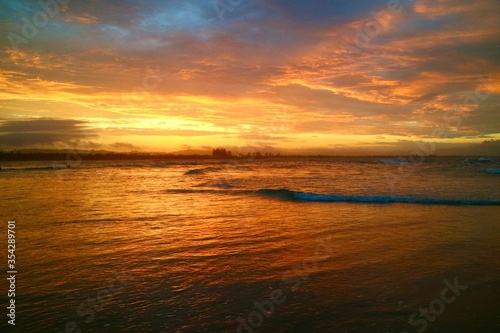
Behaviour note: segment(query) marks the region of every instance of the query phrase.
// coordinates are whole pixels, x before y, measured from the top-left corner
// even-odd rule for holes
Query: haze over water
[[[498,332],[500,328],[500,265],[500,227],[498,220],[500,205],[498,162],[482,163],[462,158],[430,158],[420,165],[399,165],[393,160],[382,161],[376,158],[348,158],[214,161],[85,161],[79,166],[68,169],[54,169],[46,162],[4,162],[0,176],[2,234],[7,220],[16,220],[18,283],[16,332],[64,332],[67,323],[74,323],[83,332],[402,332],[416,332],[426,323],[426,332]],[[420,314],[419,307],[429,308],[431,302],[440,313]],[[445,287],[449,302],[436,302]],[[457,282],[466,289],[451,291],[448,284]],[[419,324],[407,322],[414,312]]]

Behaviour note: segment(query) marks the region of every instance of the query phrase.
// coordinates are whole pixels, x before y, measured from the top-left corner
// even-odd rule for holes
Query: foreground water
[[[420,165],[370,158],[330,159],[207,161],[88,161],[69,169],[58,169],[45,162],[12,162],[3,165],[0,175],[2,238],[7,239],[7,220],[16,220],[16,332],[396,332],[500,332],[500,214],[499,164],[495,162],[446,158],[429,159]],[[11,329],[4,306],[5,315],[1,326]],[[6,258],[7,243],[2,241],[2,257]],[[2,295],[8,290],[7,280],[3,279]]]

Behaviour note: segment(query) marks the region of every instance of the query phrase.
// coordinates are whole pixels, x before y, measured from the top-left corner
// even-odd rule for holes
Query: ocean
[[[0,170],[2,255],[7,268],[7,247],[8,221],[15,221],[15,327],[8,323],[8,301],[4,300],[1,326],[13,332],[94,332],[98,333],[117,332],[397,332],[500,332],[500,160],[457,157],[430,157],[418,164],[389,158],[358,157],[354,158],[298,158],[180,161],[85,161],[68,169],[47,162],[5,162]],[[3,300],[10,286],[5,268],[2,288]]]

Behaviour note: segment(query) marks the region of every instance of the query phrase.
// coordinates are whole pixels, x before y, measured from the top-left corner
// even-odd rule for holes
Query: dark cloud
[[[118,142],[116,142],[107,146],[113,151],[124,151],[126,152],[131,151],[141,151],[142,149],[141,147],[128,143]]]
[[[20,133],[29,132],[67,132],[82,131],[86,129],[82,128],[86,123],[84,121],[64,119],[33,119],[29,120],[22,120],[18,121],[10,120],[0,123],[0,132],[22,132]]]
[[[20,120],[22,121],[10,120],[0,122],[0,145],[11,146],[49,145],[50,146],[60,143],[67,143],[75,140],[93,138],[97,136],[97,132],[93,129],[88,127],[86,122],[77,120],[43,119],[33,119],[29,120]]]

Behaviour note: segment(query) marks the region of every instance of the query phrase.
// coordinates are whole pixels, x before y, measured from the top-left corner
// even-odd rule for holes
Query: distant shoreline
[[[69,152],[46,153],[38,152],[6,152],[0,152],[0,162],[17,161],[74,161],[76,157],[83,160],[254,160],[256,159],[261,160],[265,159],[267,160],[288,159],[292,158],[299,159],[315,158],[324,159],[367,158],[397,158],[402,155],[369,155],[365,156],[329,155],[274,155],[270,156],[262,155],[257,156],[253,155],[246,155],[226,157],[216,156],[205,154],[182,154],[160,153],[119,153],[107,152],[109,153]],[[456,158],[479,157],[483,157],[483,155],[431,155],[426,157],[427,159],[442,158]],[[487,156],[495,158],[499,156]]]

